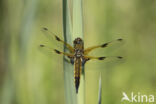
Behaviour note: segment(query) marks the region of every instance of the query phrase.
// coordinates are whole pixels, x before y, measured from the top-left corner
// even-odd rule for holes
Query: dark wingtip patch
[[[48,29],[44,27],[43,26],[43,30],[46,30],[47,32]]]
[[[44,47],[46,45],[41,44],[40,47]]]
[[[61,54],[61,52],[55,49],[54,50],[57,54]]]
[[[121,41],[124,39],[120,38],[116,40]]]
[[[108,43],[104,43],[106,44],[101,45],[102,48],[107,47]]]
[[[119,56],[116,58],[121,59],[124,57]]]
[[[100,57],[97,59],[102,60],[103,60],[107,57]]]
[[[56,36],[54,37],[57,39],[55,40],[60,41],[60,38]]]

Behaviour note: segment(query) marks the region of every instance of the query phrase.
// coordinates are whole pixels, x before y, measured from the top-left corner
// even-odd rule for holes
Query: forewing
[[[49,55],[52,56],[50,55],[55,55],[55,52],[52,50],[57,49],[58,49],[62,51],[63,47],[63,45],[58,42],[57,43],[56,37],[59,37],[57,36],[53,33],[51,32],[46,28],[42,28],[42,32],[43,32],[40,40],[40,44],[38,44],[38,47],[40,51],[49,56]]]

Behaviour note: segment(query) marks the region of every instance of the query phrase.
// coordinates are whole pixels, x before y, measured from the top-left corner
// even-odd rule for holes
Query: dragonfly
[[[42,29],[46,37],[48,37],[50,39],[54,38],[57,41],[64,44],[66,48],[67,48],[69,52],[64,52],[60,51],[57,49],[51,49],[51,51],[55,52],[57,54],[66,56],[70,61],[68,62],[73,65],[74,69],[74,81],[75,85],[76,93],[78,93],[78,91],[80,83],[80,79],[82,72],[82,68],[86,63],[87,62],[90,60],[104,60],[108,58],[109,59],[110,57],[103,56],[99,57],[96,57],[88,55],[90,52],[98,48],[105,48],[112,44],[116,43],[117,42],[121,42],[123,39],[120,38],[103,44],[99,45],[97,45],[84,49],[84,43],[83,39],[82,39],[79,37],[75,38],[73,42],[73,46],[64,41],[59,37],[53,33],[48,30],[48,28],[44,28]],[[46,48],[48,47],[44,44],[40,44],[40,48]],[[124,57],[119,56],[114,56],[113,58],[121,59]]]

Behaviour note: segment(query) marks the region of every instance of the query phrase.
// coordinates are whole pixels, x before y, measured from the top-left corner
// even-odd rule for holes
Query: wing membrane
[[[95,49],[100,48],[106,48],[106,47],[114,45],[122,42],[124,40],[120,38],[115,40],[114,40],[103,44],[90,47],[85,49],[84,52],[85,55],[89,54],[89,53]]]
[[[103,56],[105,57],[102,61],[102,59],[100,60],[98,59],[102,57],[94,57],[93,60],[91,60],[86,63],[87,71],[99,71],[108,70],[110,68],[111,70],[113,66],[114,67],[118,65],[119,65],[124,62],[125,58],[122,57],[122,58],[119,56]],[[106,68],[104,66],[110,67],[108,69],[104,69]]]
[[[47,28],[43,28],[42,30],[47,38],[52,41],[55,40],[59,42],[64,44],[68,50],[72,53],[74,52],[74,48],[69,44],[65,42],[59,37],[53,33],[48,30]]]

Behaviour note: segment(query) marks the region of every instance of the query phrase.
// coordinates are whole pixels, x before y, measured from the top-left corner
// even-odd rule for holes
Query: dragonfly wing
[[[68,57],[69,58],[73,58],[74,56],[74,54],[63,52],[60,51],[56,49],[50,48],[43,44],[42,43],[39,47],[39,49],[45,52],[48,52],[48,54],[54,54],[52,53],[63,55]]]
[[[51,41],[53,41],[57,38],[55,37],[59,37],[52,32],[47,29],[49,28],[44,28],[46,27],[42,28],[42,32],[45,33],[42,35],[44,35]]]
[[[102,61],[107,60],[117,60],[115,59],[120,60],[124,58],[120,56],[104,56],[100,57],[88,56],[84,56],[85,59],[89,61],[90,60],[95,60],[93,59]]]
[[[56,54],[53,53],[56,53],[52,50],[55,50],[53,48],[49,47],[48,46],[44,44],[40,44],[38,47],[38,49],[46,55],[51,56]]]
[[[52,32],[51,32],[46,28],[42,28],[42,30],[44,34],[48,39],[52,41],[55,40],[59,42],[64,44],[68,50],[72,53],[74,53],[74,48],[69,44],[63,41],[62,39]]]
[[[88,53],[95,49],[100,48],[105,48],[109,46],[112,46],[119,43],[123,42],[123,39],[120,38],[115,40],[99,45],[90,47],[85,49],[84,52],[85,55],[90,54]]]
[[[87,61],[86,65],[87,69],[86,67],[87,71],[101,71],[105,70],[104,68],[105,64],[106,66],[111,68],[117,65],[120,65],[122,63],[124,63],[122,62],[126,59],[125,58],[118,56],[110,56],[96,57],[90,57],[89,55],[89,58],[92,58],[88,61]],[[88,58],[87,56],[86,58]]]

